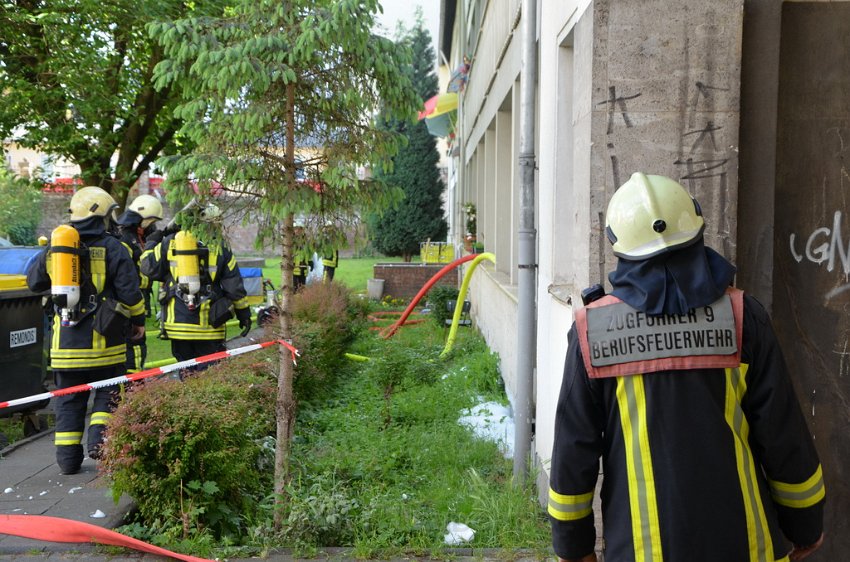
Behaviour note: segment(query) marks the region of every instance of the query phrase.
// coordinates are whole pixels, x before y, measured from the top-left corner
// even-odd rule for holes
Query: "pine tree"
[[[435,139],[428,131],[424,121],[385,120],[385,127],[406,136],[408,143],[393,159],[394,164],[391,172],[377,174],[382,180],[403,190],[405,197],[397,206],[381,215],[373,215],[369,220],[371,243],[381,253],[391,256],[402,256],[406,262],[419,251],[420,243],[429,240],[444,240],[447,234],[447,225],[444,214],[442,197],[445,187],[438,168],[439,158]],[[424,101],[438,93],[438,81],[434,69],[435,56],[430,35],[425,27],[420,8],[415,25],[402,40],[411,47],[413,62],[407,70],[416,92]]]

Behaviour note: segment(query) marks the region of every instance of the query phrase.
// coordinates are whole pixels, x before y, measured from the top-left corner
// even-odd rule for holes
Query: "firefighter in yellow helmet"
[[[28,287],[35,292],[51,292],[55,310],[50,355],[56,386],[60,389],[123,375],[125,371],[125,342],[128,337],[143,338],[145,318],[138,274],[129,249],[109,233],[118,205],[108,193],[99,187],[82,187],[73,195],[70,205],[70,225],[61,225],[54,230],[49,244],[31,265],[27,273]],[[56,416],[55,439],[57,463],[63,475],[78,472],[84,459],[83,438],[89,391],[54,398]],[[87,451],[91,458],[99,458],[104,429],[114,407],[114,386],[94,390],[94,403],[87,435]]]
[[[131,249],[133,259],[138,269],[141,256],[145,246],[147,236],[154,232],[158,221],[163,218],[163,205],[155,196],[144,194],[138,196],[129,204],[124,212],[117,218],[118,234],[121,241]],[[127,371],[136,372],[143,370],[147,352],[146,340],[143,338],[139,340],[128,340],[127,345],[126,361]],[[140,285],[144,297],[146,316],[150,316],[151,283],[147,276],[141,274],[139,269]]]
[[[575,313],[556,413],[548,508],[551,517],[554,551],[562,561],[596,561],[593,501],[601,458],[603,478],[601,497],[606,559],[643,561],[800,560],[816,549],[823,539],[824,482],[818,455],[793,388],[766,310],[754,298],[731,286],[735,267],[703,243],[704,219],[699,205],[678,182],[665,177],[635,173],[611,198],[606,217],[606,232],[619,263],[609,278],[613,293],[605,295],[601,285],[583,293],[586,306]]]
[[[141,261],[141,271],[151,279],[161,282],[163,326],[166,337],[171,341],[172,354],[179,362],[224,350],[226,323],[235,313],[244,336],[251,327],[251,315],[241,275],[235,258],[229,248],[222,244],[206,244],[198,240],[190,230],[183,229],[173,235],[158,231],[149,237]],[[221,220],[221,211],[217,206],[210,204],[193,208],[197,220],[214,223]]]

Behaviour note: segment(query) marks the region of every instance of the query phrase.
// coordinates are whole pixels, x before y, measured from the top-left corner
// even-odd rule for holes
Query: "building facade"
[[[533,354],[534,434],[531,449],[539,474],[539,489],[545,493],[556,405],[567,344],[566,337],[583,288],[605,281],[615,262],[604,233],[604,215],[609,197],[635,171],[675,177],[700,201],[707,221],[706,242],[738,266],[737,283],[771,310],[799,396],[819,448],[830,498],[827,504],[828,541],[817,559],[840,559],[850,540],[842,513],[850,503],[850,490],[841,475],[850,462],[850,314],[850,226],[843,223],[848,207],[850,137],[850,2],[783,2],[775,0],[536,0],[536,95],[533,133],[535,142],[536,344],[530,349],[517,348],[518,238],[520,199],[519,148],[521,130],[519,98],[522,81],[522,0],[442,0],[440,49],[453,69],[469,58],[468,80],[460,98],[455,142],[460,146],[448,164],[450,233],[459,245],[464,225],[463,203],[477,206],[478,239],[498,260],[478,269],[469,288],[473,319],[493,350],[498,353],[508,395],[515,398],[523,373],[517,373],[518,354]]]

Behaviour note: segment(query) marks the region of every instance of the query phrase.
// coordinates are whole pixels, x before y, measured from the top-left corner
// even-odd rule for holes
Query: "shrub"
[[[347,486],[333,475],[323,474],[303,476],[288,485],[283,530],[285,539],[298,548],[312,548],[329,545],[348,544],[352,541],[355,515],[359,507],[357,501],[351,497]]]
[[[273,460],[274,448],[276,381],[266,372],[274,366],[270,355],[268,362],[258,361],[257,356],[231,359],[226,363],[212,366],[201,375],[188,376],[183,383],[172,379],[162,379],[138,385],[130,390],[114,414],[108,428],[101,467],[111,478],[113,495],[116,500],[123,492],[133,497],[145,522],[167,528],[180,528],[184,537],[211,532],[217,537],[240,536],[244,530],[245,521],[255,513],[271,485],[270,454]]]
[[[295,370],[294,393],[299,400],[309,399],[328,386],[347,360],[344,353],[364,324],[368,303],[353,297],[351,290],[339,283],[315,283],[306,286],[296,294],[293,304],[293,333],[295,346],[300,350],[302,357]]]
[[[428,292],[428,301],[432,317],[439,326],[445,327],[447,319],[451,319],[453,314],[453,310],[449,310],[447,306],[448,301],[457,300],[459,293],[458,289],[449,285],[436,285]]]

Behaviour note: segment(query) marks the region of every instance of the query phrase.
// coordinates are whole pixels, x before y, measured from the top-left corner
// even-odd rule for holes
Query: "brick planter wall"
[[[384,280],[383,295],[398,298],[413,298],[425,284],[438,272],[443,268],[446,264],[378,263],[373,266],[373,278]],[[457,287],[459,280],[459,270],[455,268],[444,275],[437,283]]]

